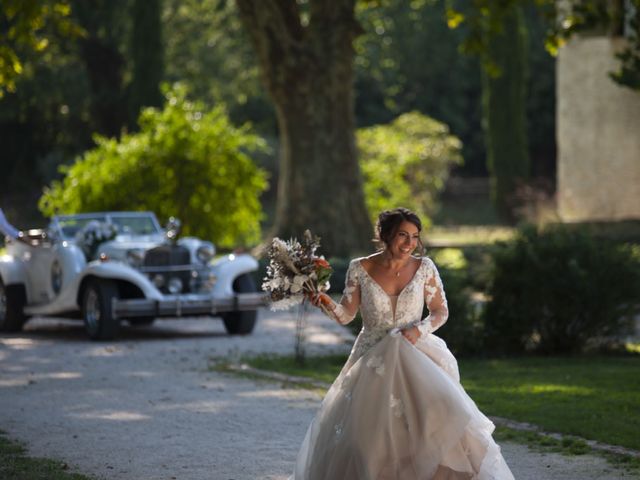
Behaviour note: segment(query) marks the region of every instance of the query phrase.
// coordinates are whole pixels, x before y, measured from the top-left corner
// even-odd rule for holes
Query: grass
[[[506,441],[523,444],[536,451],[543,452],[551,452],[560,453],[566,455],[580,455],[593,453],[590,447],[583,441],[579,439],[569,438],[557,439],[537,432],[517,430],[501,426],[496,429],[493,435],[494,439],[499,443]],[[618,468],[624,469],[626,474],[628,474],[635,478],[640,474],[640,459],[625,455],[598,452],[598,455],[603,456],[611,464]]]
[[[441,198],[440,206],[433,216],[433,224],[447,226],[452,225],[498,225],[502,224],[487,192],[486,194],[474,195],[465,195],[457,197],[445,197]]]
[[[602,442],[640,450],[640,355],[622,356],[556,357],[551,358],[533,357],[494,360],[460,359],[460,367],[462,382],[466,390],[484,413],[535,424],[548,431],[578,436]],[[252,366],[259,369],[276,371],[290,375],[301,376],[329,383],[337,376],[345,360],[344,356],[311,357],[303,366],[297,365],[292,357],[262,356],[245,360]]]
[[[514,235],[517,229],[507,226],[463,226],[451,227],[435,226],[426,231],[427,246],[439,247],[443,246],[454,247],[477,245],[485,245],[494,243],[498,241],[505,241],[511,239]]]
[[[68,472],[68,467],[65,463],[54,460],[39,458],[34,458],[26,456],[26,449],[22,444],[12,441],[7,438],[5,433],[0,431],[0,478],[4,479],[21,480],[90,480],[90,477],[75,473]]]
[[[640,356],[598,357],[520,358],[516,359],[473,361],[462,361],[460,367],[465,389],[485,413],[535,424],[549,431],[574,435],[603,442],[640,450],[640,376]]]

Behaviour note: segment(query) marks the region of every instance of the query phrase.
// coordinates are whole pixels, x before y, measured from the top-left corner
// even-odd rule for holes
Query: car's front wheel
[[[26,301],[26,295],[24,286],[20,285],[13,285],[5,286],[0,278],[0,331],[7,332],[16,332],[21,330],[27,319],[23,311]]]
[[[118,292],[116,284],[112,281],[108,280],[91,280],[84,290],[82,297],[82,313],[85,328],[90,338],[94,340],[109,340],[115,338],[119,332],[120,322],[113,314],[112,300],[118,296]]]
[[[257,315],[257,310],[247,310],[245,311],[237,311],[227,312],[222,315],[226,330],[230,334],[248,334],[252,332],[255,326]],[[237,293],[251,293],[257,291],[256,285],[251,276],[247,274],[243,274],[236,278],[233,284],[233,290]]]

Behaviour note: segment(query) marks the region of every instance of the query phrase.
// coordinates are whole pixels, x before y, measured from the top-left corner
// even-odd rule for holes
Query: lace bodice
[[[362,354],[395,328],[402,329],[417,325],[423,335],[431,333],[444,324],[448,317],[448,307],[440,276],[434,263],[429,257],[424,257],[420,266],[412,278],[395,299],[384,291],[363,267],[360,258],[352,260],[348,268],[345,288],[342,298],[331,315],[334,319],[343,324],[350,323],[360,308],[363,323],[363,327],[354,346],[354,353]],[[430,314],[422,320],[423,306],[425,302]]]

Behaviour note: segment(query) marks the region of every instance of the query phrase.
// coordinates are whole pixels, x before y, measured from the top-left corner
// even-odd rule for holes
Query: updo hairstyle
[[[378,217],[375,228],[375,236],[374,241],[379,249],[383,251],[395,235],[400,225],[405,221],[409,222],[416,226],[420,233],[422,230],[422,224],[420,219],[417,214],[406,208],[399,207],[394,209],[382,211]],[[421,256],[424,251],[424,246],[420,238],[418,240],[418,249]]]

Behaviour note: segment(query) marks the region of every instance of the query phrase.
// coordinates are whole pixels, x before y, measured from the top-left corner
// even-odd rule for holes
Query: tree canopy
[[[69,18],[71,7],[67,1],[59,0],[3,0],[0,4],[0,99],[6,91],[13,92],[16,87],[16,80],[23,72],[24,68],[22,56],[24,52],[42,52],[49,46],[52,32],[56,31],[64,35],[79,35],[81,31]]]
[[[266,187],[265,173],[254,165],[247,153],[264,148],[264,142],[245,127],[237,128],[232,125],[222,107],[207,110],[201,102],[187,101],[185,88],[178,87],[165,90],[165,109],[146,108],[140,115],[138,133],[123,135],[119,140],[96,136],[96,148],[88,151],[71,166],[63,169],[65,176],[61,181],[55,181],[46,190],[40,202],[41,211],[48,216],[58,213],[75,213],[108,210],[152,210],[162,219],[175,215],[183,221],[183,232],[187,235],[195,235],[212,240],[221,246],[253,245],[259,241],[262,212],[259,197]]]
[[[618,69],[610,74],[613,80],[623,86],[640,91],[640,0],[535,0],[534,4],[547,21],[546,47],[553,55],[557,54],[559,48],[571,37],[577,34],[602,34],[614,36],[623,36],[628,39],[627,46],[616,55],[620,63]],[[480,55],[490,51],[488,33],[501,33],[514,8],[525,6],[531,3],[527,0],[473,0],[474,8],[463,12],[457,0],[447,0],[447,20],[450,27],[455,28],[462,24],[466,25],[469,33],[461,46],[463,51]],[[485,56],[484,67],[497,73],[497,66],[490,57]]]
[[[357,135],[361,167],[363,171],[365,198],[371,222],[375,223],[378,213],[383,210],[403,206],[416,212],[427,226],[438,205],[438,194],[443,190],[451,167],[462,163],[460,140],[451,134],[448,127],[442,123],[416,112],[410,112],[402,115],[389,124],[373,126],[358,130]]]

